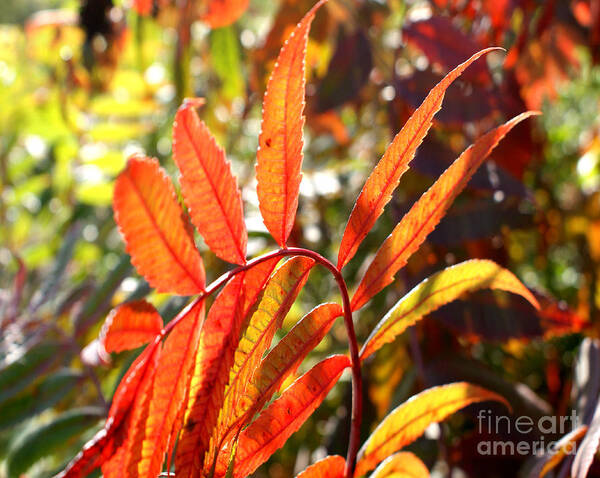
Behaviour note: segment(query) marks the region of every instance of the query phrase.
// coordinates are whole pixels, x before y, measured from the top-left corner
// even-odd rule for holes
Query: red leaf
[[[217,423],[218,414],[222,404],[224,391],[229,377],[229,370],[233,364],[233,356],[239,340],[242,319],[241,306],[243,295],[242,287],[244,280],[243,272],[229,282],[215,300],[209,312],[201,333],[200,342],[196,356],[195,368],[190,385],[190,397],[184,417],[184,426],[177,447],[175,462],[178,477],[186,477],[197,476],[202,470],[205,452],[207,451],[211,434]]]
[[[342,308],[336,303],[326,303],[316,307],[298,322],[263,359],[254,373],[239,406],[238,415],[244,413],[246,417],[251,417],[267,403],[289,375],[295,372],[308,353],[318,345],[334,323],[335,319],[343,315]]]
[[[110,458],[102,464],[102,473],[104,478],[118,478],[122,476],[125,470],[134,472],[134,466],[139,459],[145,424],[149,410],[152,387],[156,373],[156,368],[161,352],[161,346],[153,348],[146,368],[137,388],[133,402],[125,419],[115,434],[114,438],[116,449]]]
[[[442,218],[458,194],[462,191],[473,174],[501,140],[515,125],[536,113],[526,112],[484,135],[465,151],[460,156],[440,177],[434,184],[413,206],[397,225],[382,245],[375,256],[352,299],[352,309],[357,310],[365,304],[377,293],[393,281],[397,271],[406,264],[407,260],[420,246]]]
[[[397,186],[401,177],[406,170],[418,147],[429,130],[434,116],[441,107],[445,92],[450,85],[470,64],[483,55],[495,49],[491,48],[480,51],[450,72],[444,79],[433,88],[419,108],[415,111],[395,138],[367,180],[356,202],[343,235],[338,256],[338,269],[342,268],[351,260],[363,239],[373,226],[391,197],[394,190]]]
[[[243,216],[243,208],[241,194],[224,151],[216,142],[204,122],[199,119],[192,103],[184,102],[176,114],[173,129],[173,157],[181,173],[180,181],[184,198],[189,209],[192,221],[212,251],[221,258],[232,263],[242,264],[246,263],[246,254],[247,234]]]
[[[183,221],[181,208],[177,202],[173,185],[164,171],[160,168],[157,160],[143,157],[130,157],[126,168],[115,181],[114,202],[115,219],[125,239],[127,252],[131,255],[132,262],[140,274],[148,280],[149,284],[161,292],[172,292],[182,295],[191,295],[201,292],[204,287],[205,275],[201,257]]]
[[[138,476],[156,476],[160,473],[167,449],[168,441],[180,408],[183,404],[189,377],[192,370],[204,316],[204,300],[192,302],[178,317],[184,316],[180,323],[171,332],[165,342],[158,367],[152,390],[149,410],[143,440],[141,444],[141,455],[137,463],[137,470]]]
[[[115,449],[115,437],[118,433],[122,424],[126,422],[140,385],[150,364],[154,364],[154,360],[160,349],[161,341],[157,338],[154,342],[145,348],[132,364],[119,384],[113,398],[105,426],[90,440],[86,443],[82,449],[63,471],[56,475],[56,478],[84,478],[111,456]]]
[[[278,244],[284,247],[294,223],[297,206],[301,174],[303,138],[302,133],[304,122],[303,112],[305,104],[305,61],[308,33],[316,11],[326,0],[320,0],[304,17],[294,30],[282,48],[268,83],[263,102],[263,117],[257,155],[257,191],[260,209],[265,225]]]
[[[321,403],[325,397],[338,380],[344,369],[350,365],[349,357],[342,355],[336,355],[321,361],[287,388],[278,399],[273,402],[262,412],[258,418],[240,433],[235,461],[234,477],[245,477],[252,473],[286,442],[289,437],[301,426]],[[227,462],[220,462],[217,471],[217,476],[226,469]]]
[[[104,348],[108,352],[119,352],[134,349],[149,342],[153,339],[160,333],[163,326],[163,321],[153,305],[144,300],[140,300],[122,304],[118,307],[112,310],[105,322],[100,333],[100,341]]]
[[[344,478],[345,459],[343,457],[336,455],[328,456],[318,461],[297,475],[296,478]]]
[[[245,323],[243,332],[234,356],[234,364],[229,373],[229,382],[225,391],[222,408],[219,415],[218,426],[213,433],[213,437],[209,454],[212,459],[219,450],[221,443],[232,437],[244,423],[240,419],[244,411],[241,407],[242,401],[250,381],[265,352],[269,347],[276,331],[280,328],[282,323],[307,279],[314,262],[312,259],[304,257],[292,257],[279,268],[269,280],[255,307],[251,309],[253,313]]]
[[[201,16],[202,21],[206,22],[211,28],[218,28],[230,25],[236,21],[246,10],[248,6],[249,0],[210,0],[207,7],[207,11]]]

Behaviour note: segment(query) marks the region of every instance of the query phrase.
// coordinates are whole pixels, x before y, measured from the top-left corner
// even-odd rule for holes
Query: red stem
[[[342,298],[344,321],[348,337],[352,374],[352,405],[350,435],[345,468],[345,478],[351,478],[354,472],[360,440],[360,427],[362,416],[362,380],[358,345],[354,328],[349,296],[346,284],[341,273],[335,265],[317,252],[302,248],[288,247],[267,253],[229,271],[214,281],[191,303],[183,310],[161,331],[162,338],[177,325],[186,314],[188,310],[200,301],[212,294],[236,275],[272,258],[289,256],[291,255],[308,257],[327,268],[333,275],[338,285]]]

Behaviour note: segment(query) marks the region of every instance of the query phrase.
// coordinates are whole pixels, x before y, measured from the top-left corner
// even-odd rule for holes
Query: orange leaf
[[[144,300],[125,303],[112,310],[105,322],[100,333],[100,341],[107,352],[119,352],[134,349],[152,340],[160,333],[163,326],[163,321],[153,305]]]
[[[127,252],[131,255],[131,259],[140,274],[148,280],[149,284],[161,292],[172,292],[182,295],[191,295],[201,292],[204,287],[205,275],[201,257],[183,221],[181,208],[177,202],[173,185],[164,171],[160,168],[157,160],[143,157],[130,157],[126,168],[115,181],[114,202],[115,219],[125,239]]]
[[[160,473],[167,449],[168,441],[180,408],[184,399],[198,344],[200,332],[204,318],[204,300],[196,300],[180,313],[181,321],[171,332],[165,341],[152,390],[150,405],[141,450],[141,455],[137,463],[137,476],[156,476]]]
[[[483,388],[464,382],[458,382],[447,385],[430,388],[414,396],[391,412],[379,425],[363,445],[359,451],[357,464],[354,477],[362,476],[372,469],[383,460],[421,436],[429,425],[440,421],[457,411],[473,403],[491,400],[499,401],[510,407],[505,399],[499,395]]]
[[[234,356],[234,363],[229,374],[229,382],[226,388],[222,408],[219,415],[218,426],[213,434],[215,438],[212,443],[209,455],[212,459],[217,451],[221,440],[226,438],[241,427],[238,419],[243,413],[240,408],[241,401],[245,394],[249,383],[265,352],[269,347],[275,333],[280,327],[285,317],[303,286],[314,263],[312,259],[304,257],[292,257],[280,267],[270,279],[257,303],[253,309],[253,313],[246,324]]]
[[[240,401],[238,416],[243,414],[250,418],[266,404],[289,375],[295,372],[300,364],[312,349],[317,346],[330,329],[336,319],[343,314],[342,308],[336,303],[326,303],[316,307],[299,321],[264,358],[253,375],[245,394]]]
[[[265,225],[278,244],[284,247],[294,223],[297,206],[301,174],[303,140],[302,133],[304,122],[303,112],[305,104],[305,58],[309,30],[316,11],[326,0],[321,0],[308,12],[294,30],[280,51],[277,61],[268,82],[263,102],[263,116],[257,154],[257,191],[260,209]]]
[[[431,312],[469,292],[485,288],[503,290],[520,295],[529,301],[534,307],[539,308],[539,304],[535,297],[519,280],[514,274],[490,260],[479,260],[475,259],[460,263],[442,270],[422,281],[394,305],[373,330],[363,347],[360,354],[361,361],[365,359],[385,344],[391,342],[407,328]]]
[[[227,26],[235,22],[246,10],[248,6],[249,0],[210,0],[208,3],[207,10],[201,17],[202,21],[206,22],[213,29]]]
[[[180,180],[183,196],[188,207],[192,221],[204,239],[209,248],[220,258],[233,263],[242,264],[246,263],[246,254],[247,234],[243,216],[243,208],[241,194],[224,151],[216,142],[204,122],[200,120],[191,102],[184,102],[176,114],[173,129],[173,158],[181,172]]]
[[[418,147],[428,132],[432,124],[433,117],[440,110],[446,90],[455,79],[459,77],[468,66],[480,57],[497,48],[488,48],[477,53],[458,66],[442,79],[430,92],[421,105],[408,120],[392,142],[368,178],[354,206],[344,232],[339,250],[338,261],[338,269],[342,268],[351,260],[362,241],[382,213],[385,206],[389,201],[403,174],[407,169]]]
[[[346,355],[335,355],[320,362],[290,385],[277,400],[273,401],[260,415],[257,419],[240,433],[235,461],[234,477],[245,477],[252,473],[286,442],[289,437],[301,426],[321,403],[325,397],[338,380],[345,368],[351,364]],[[220,462],[217,471],[217,475],[226,468],[227,463]]]
[[[175,462],[178,477],[196,476],[202,471],[204,455],[208,448],[210,436],[216,424],[229,374],[229,370],[233,364],[233,355],[238,344],[242,318],[241,303],[243,294],[242,287],[244,280],[243,272],[231,280],[217,297],[209,312],[201,333],[200,341],[195,360],[195,368],[190,385],[190,397],[184,419],[184,426],[177,446]]]
[[[370,476],[370,478],[429,478],[430,474],[428,469],[422,461],[414,454],[410,452],[398,452],[384,460]]]
[[[484,135],[462,153],[459,157],[422,196],[396,226],[390,236],[387,237],[375,256],[352,299],[352,309],[357,310],[378,292],[393,281],[395,273],[406,264],[407,260],[420,246],[430,232],[434,230],[456,197],[464,188],[469,180],[484,160],[493,150],[504,136],[521,121],[537,113],[533,112],[526,112]]]
[[[118,478],[123,476],[125,470],[135,472],[134,466],[139,458],[145,425],[150,405],[150,397],[153,383],[156,373],[156,368],[161,352],[161,347],[150,348],[151,354],[148,360],[148,364],[141,379],[127,417],[122,424],[116,434],[118,443],[116,450],[108,460],[102,464],[102,473],[104,478]],[[121,382],[125,381],[126,377]]]
[[[295,478],[344,478],[345,459],[343,457],[336,455],[331,456],[328,456],[318,461],[301,472]]]
[[[99,431],[86,443],[82,449],[56,478],[82,478],[87,476],[97,467],[112,456],[118,443],[115,443],[122,430],[122,425],[126,424],[134,401],[147,370],[154,363],[154,359],[160,351],[161,343],[158,337],[153,343],[146,347],[131,365],[121,381],[114,395],[105,426]]]

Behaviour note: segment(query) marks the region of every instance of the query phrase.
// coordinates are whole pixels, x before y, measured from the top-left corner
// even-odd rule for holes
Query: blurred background
[[[542,311],[535,312],[519,298],[497,293],[477,293],[443,308],[385,348],[365,366],[367,413],[364,433],[402,400],[427,386],[464,378],[505,394],[514,405],[516,415],[568,414],[580,389],[573,371],[581,339],[598,335],[600,239],[600,0],[330,0],[313,23],[308,48],[304,173],[297,221],[290,242],[334,258],[349,214],[364,181],[397,131],[442,76],[476,51],[489,46],[504,47],[472,66],[448,92],[433,128],[404,177],[390,205],[344,274],[354,287],[376,249],[411,205],[477,136],[526,109],[540,109],[544,114],[517,127],[482,167],[428,241],[397,276],[397,281],[355,316],[361,343],[390,306],[422,279],[445,266],[471,258],[490,258],[513,271],[542,300]],[[243,190],[251,256],[274,247],[258,213],[254,164],[266,81],[282,43],[314,0],[11,0],[0,8],[0,477],[46,477],[60,469],[99,427],[116,384],[136,354],[125,353],[103,362],[93,342],[110,308],[127,299],[147,297],[169,321],[187,300],[156,293],[133,271],[111,214],[112,184],[131,153],[153,155],[176,178],[171,152],[171,127],[175,111],[185,96],[207,99],[199,114],[225,148]],[[527,457],[481,457],[474,452],[478,438],[467,412],[434,429],[413,446],[438,476],[513,476],[531,465]],[[256,476],[288,477],[327,452],[345,454],[349,386],[337,387],[316,414]],[[286,323],[286,328],[315,304],[335,297],[336,289],[325,272],[316,269]],[[347,348],[342,325],[317,348],[312,360]],[[210,282],[229,267],[209,253],[198,236]]]

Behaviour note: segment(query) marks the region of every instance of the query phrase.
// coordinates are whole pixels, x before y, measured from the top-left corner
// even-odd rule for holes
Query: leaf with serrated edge
[[[211,439],[211,445],[205,467],[212,464],[212,459],[220,446],[221,440],[229,436],[237,430],[241,424],[237,424],[239,406],[251,379],[270,344],[275,333],[280,327],[300,291],[308,278],[308,275],[315,261],[305,257],[293,257],[280,266],[269,280],[256,304],[245,328],[234,355],[234,363],[229,373],[229,381],[224,394],[223,405],[219,414],[218,425],[213,432]]]
[[[150,404],[150,397],[153,383],[156,373],[156,368],[160,355],[162,347],[150,348],[151,354],[148,360],[148,364],[137,388],[133,402],[126,418],[115,435],[115,450],[111,457],[101,465],[103,478],[118,478],[123,476],[124,470],[130,470],[138,460],[142,442],[144,429]]]
[[[295,372],[300,364],[312,349],[317,346],[332,326],[336,318],[343,315],[342,307],[334,303],[320,304],[301,319],[280,341],[267,355],[261,362],[253,376],[241,401],[236,414],[239,418],[242,414],[251,417],[267,403],[289,375]]]
[[[216,298],[208,314],[200,336],[200,345],[196,353],[195,366],[190,385],[189,399],[184,419],[184,425],[178,442],[175,459],[177,476],[181,478],[195,476],[202,470],[204,455],[208,448],[210,436],[217,421],[230,368],[233,362],[233,355],[239,340],[242,316],[241,311],[244,277],[243,272],[230,281]]]
[[[373,472],[369,478],[429,478],[430,474],[428,469],[422,461],[414,454],[410,452],[399,452],[392,455],[382,462]]]
[[[406,264],[407,260],[421,245],[429,233],[433,231],[455,199],[481,164],[509,131],[521,121],[538,113],[528,112],[520,115],[484,135],[462,153],[459,157],[439,178],[402,219],[383,243],[367,270],[351,302],[352,310],[357,310],[365,304],[378,292],[393,281],[395,273]]]
[[[131,261],[141,275],[145,277],[150,285],[160,292],[170,292],[182,295],[191,295],[199,293],[204,289],[205,275],[201,257],[182,219],[182,211],[176,199],[175,191],[171,181],[155,159],[134,156],[130,158],[125,169],[116,180],[113,203],[115,219],[125,240],[127,252],[131,255]]]
[[[153,305],[144,300],[139,300],[125,303],[112,310],[104,324],[100,333],[100,341],[107,352],[120,352],[126,350],[132,350],[151,341],[160,333],[163,326],[163,321]]]
[[[342,268],[351,260],[363,239],[371,229],[389,201],[403,174],[408,168],[409,163],[413,158],[418,147],[427,134],[432,124],[433,117],[440,110],[446,90],[455,79],[459,77],[468,66],[483,55],[499,48],[488,48],[477,53],[446,75],[430,92],[421,105],[408,120],[392,142],[368,178],[354,206],[344,232],[338,254],[338,269]]]
[[[171,332],[165,341],[153,386],[140,457],[137,464],[137,470],[138,476],[156,476],[160,473],[167,449],[168,440],[184,398],[193,366],[201,329],[204,318],[204,300],[196,300],[180,313],[181,320]]]
[[[180,182],[185,202],[189,209],[192,221],[210,249],[221,259],[238,264],[244,264],[246,260],[247,233],[244,221],[241,194],[231,170],[231,166],[225,155],[225,151],[219,146],[203,121],[199,119],[193,104],[185,101],[176,114],[173,129],[173,158],[181,173]]]
[[[263,114],[256,165],[257,189],[260,211],[267,228],[278,244],[284,247],[294,223],[297,208],[301,175],[303,139],[302,132],[304,121],[303,111],[305,104],[305,60],[309,29],[317,9],[325,2],[321,0],[309,11],[295,28],[281,50],[274,68],[268,82],[263,102]]]
[[[489,260],[473,259],[447,268],[431,276],[420,283],[394,305],[375,327],[362,349],[360,354],[361,360],[365,359],[386,343],[390,342],[405,330],[426,315],[440,307],[456,299],[465,293],[484,288],[502,290],[518,294],[528,300],[534,307],[539,308],[539,304],[533,295],[519,280],[514,274]]]
[[[84,445],[82,449],[68,464],[64,470],[57,474],[54,478],[81,478],[85,477],[110,457],[116,448],[115,439],[121,429],[120,427],[126,422],[131,410],[131,406],[138,392],[139,387],[149,366],[153,363],[155,355],[161,347],[160,336],[155,341],[145,348],[132,364],[119,384],[113,398],[106,422],[103,428],[99,431]]]
[[[338,455],[332,455],[324,458],[311,465],[297,475],[296,478],[344,478],[345,459]]]
[[[325,397],[338,380],[345,368],[350,367],[350,361],[348,357],[343,355],[335,355],[320,362],[299,378],[283,392],[281,396],[270,404],[259,416],[255,421],[242,431],[239,437],[234,476],[243,477],[250,475],[278,449],[284,444],[287,440],[308,418],[321,403]],[[218,462],[216,476],[220,476],[227,465],[226,459]]]
[[[363,445],[359,451],[357,464],[354,476],[358,477],[365,474],[376,466],[380,462],[421,436],[429,425],[443,420],[455,412],[473,403],[491,400],[502,402],[509,407],[505,399],[496,393],[466,382],[458,382],[447,385],[430,388],[412,397],[394,410],[382,421]]]

